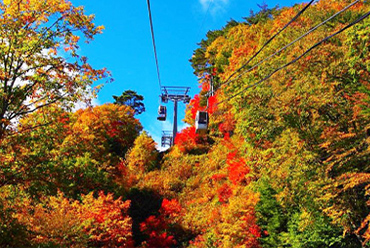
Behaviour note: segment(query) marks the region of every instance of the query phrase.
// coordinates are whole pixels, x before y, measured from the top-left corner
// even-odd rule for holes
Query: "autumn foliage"
[[[30,231],[29,237],[32,243],[39,245],[61,245],[71,247],[93,246],[106,247],[133,247],[131,227],[131,218],[127,215],[127,211],[130,205],[129,201],[124,202],[120,199],[114,199],[112,194],[105,195],[102,191],[96,199],[91,192],[89,195],[82,195],[81,201],[65,198],[60,191],[57,196],[43,197],[39,203],[35,203],[31,199],[25,198],[20,201],[16,201],[11,205],[5,207],[10,207],[19,211],[14,218],[21,224],[25,225]]]
[[[192,126],[179,133],[176,139],[176,145],[165,157],[160,171],[148,173],[140,187],[151,187],[166,197],[177,197],[186,211],[179,223],[194,235],[189,237],[189,247],[359,247],[369,240],[367,228],[369,221],[367,209],[368,178],[367,172],[368,106],[369,97],[368,90],[369,73],[367,52],[368,36],[368,19],[320,46],[296,63],[273,75],[269,80],[255,87],[248,87],[286,63],[291,61],[320,40],[340,29],[370,8],[368,3],[358,3],[337,18],[327,27],[318,30],[247,73],[238,72],[231,82],[222,84],[261,47],[266,39],[284,26],[305,4],[299,4],[290,8],[262,8],[261,13],[253,13],[241,23],[231,21],[222,30],[210,31],[195,52],[191,60],[200,84],[200,91],[188,105],[185,121]],[[244,71],[303,34],[303,30],[308,30],[348,5],[351,1],[319,1],[272,42],[246,67]],[[196,112],[206,110],[210,115],[208,135],[196,135],[193,125]],[[208,97],[211,78],[216,90],[215,97]],[[227,99],[238,92],[238,97]]]
[[[148,236],[148,240],[144,242],[143,247],[162,247],[167,248],[171,247],[177,244],[174,236],[170,234],[171,232],[171,225],[177,222],[181,216],[183,210],[180,204],[174,199],[170,201],[164,198],[161,206],[158,217],[153,215],[148,217],[144,222],[140,224],[140,230]]]
[[[306,56],[277,72],[260,84],[255,83],[268,76],[278,68],[296,58],[319,41],[337,31],[370,10],[370,3],[361,1],[305,37],[255,67],[258,63],[352,2],[348,0],[324,0],[316,2],[286,29],[269,43],[249,65],[243,66],[264,43],[294,17],[306,4],[268,9],[264,4],[258,13],[252,12],[240,22],[231,21],[222,29],[208,32],[191,59],[192,65],[199,80],[200,91],[187,106],[185,121],[190,125],[176,135],[175,145],[164,152],[157,151],[155,142],[134,117],[134,112],[130,107],[107,104],[71,112],[65,104],[78,100],[70,96],[29,111],[22,108],[23,100],[33,97],[37,107],[39,103],[38,91],[24,92],[19,88],[20,101],[7,112],[19,113],[17,123],[1,119],[0,151],[0,247],[214,247],[220,248],[241,247],[368,247],[370,238],[369,192],[370,188],[369,162],[370,158],[370,66],[369,52],[370,42],[369,17],[317,47]],[[0,6],[4,14],[0,22],[10,21],[13,26],[42,27],[44,19],[37,20],[33,14],[43,10],[37,1],[19,1],[20,14],[14,1],[5,1]],[[69,93],[79,92],[79,85],[87,85],[98,78],[107,76],[106,72],[94,70],[85,63],[70,67],[78,74],[64,75],[51,72],[47,78],[58,76],[65,91]],[[51,6],[51,13],[65,14],[66,18],[79,17],[83,22],[77,26],[89,39],[102,30],[91,23],[92,19],[68,2],[45,1]],[[207,111],[210,116],[206,135],[196,133],[194,122],[197,111]],[[62,36],[60,46],[73,55],[77,52],[77,35]],[[49,85],[44,80],[41,85],[52,99],[57,99]],[[45,71],[39,70],[30,81],[38,79]],[[54,44],[49,52],[57,55]],[[211,82],[215,91],[210,96]],[[19,22],[12,22],[15,16],[19,17]],[[78,77],[70,81],[68,75]]]

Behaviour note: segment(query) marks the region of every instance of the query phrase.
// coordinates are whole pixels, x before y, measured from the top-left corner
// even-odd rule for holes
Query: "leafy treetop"
[[[95,35],[102,32],[103,26],[96,26],[93,22],[94,16],[85,14],[83,7],[76,7],[66,0],[46,0],[42,1],[34,0],[4,0],[0,4],[0,138],[4,136],[6,130],[8,130],[12,120],[56,102],[60,102],[67,104],[83,99],[91,89],[89,87],[94,81],[110,76],[106,69],[97,70],[87,63],[87,58],[78,54],[80,36],[84,37],[85,42],[91,41]],[[71,59],[66,59],[67,55]]]
[[[113,96],[114,100],[115,100],[114,104],[122,105],[126,105],[131,107],[134,109],[135,113],[136,114],[140,114],[144,112],[145,112],[145,108],[144,103],[141,102],[144,100],[144,97],[140,95],[139,95],[134,91],[130,90],[126,90],[120,95],[122,96]]]

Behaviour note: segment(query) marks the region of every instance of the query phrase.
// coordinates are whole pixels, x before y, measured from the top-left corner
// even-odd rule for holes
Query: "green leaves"
[[[131,107],[134,109],[135,113],[136,114],[140,114],[144,112],[145,112],[145,107],[143,102],[144,98],[143,96],[139,95],[134,91],[130,90],[125,90],[119,97],[117,96],[113,96],[114,100],[115,100],[114,104],[122,105],[126,105]]]

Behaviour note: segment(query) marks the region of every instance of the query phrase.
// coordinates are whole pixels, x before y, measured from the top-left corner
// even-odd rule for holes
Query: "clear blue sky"
[[[168,117],[169,121],[162,123],[156,120],[157,111],[159,103],[159,90],[151,37],[146,0],[72,0],[73,4],[77,6],[83,5],[88,14],[96,14],[95,23],[106,27],[103,34],[97,36],[95,40],[89,44],[81,46],[81,53],[89,58],[90,63],[96,68],[106,67],[112,74],[115,81],[105,85],[98,95],[98,104],[113,102],[112,95],[119,95],[128,88],[145,97],[144,103],[146,107],[146,112],[138,116],[144,127],[155,140],[159,143],[162,129],[172,131],[172,114],[173,104],[168,102],[167,107],[170,111]],[[222,28],[230,19],[240,21],[249,14],[251,9],[258,11],[257,4],[261,4],[263,0],[184,0],[178,1],[152,0],[151,4],[162,85],[169,86],[191,86],[191,97],[198,93],[197,79],[193,73],[189,60],[198,43],[205,35],[208,30],[214,30]],[[290,6],[303,0],[265,0],[264,2],[270,7],[277,6]],[[179,103],[179,130],[185,125],[180,121],[184,116],[185,105]],[[210,1],[212,1],[208,13],[207,11]]]

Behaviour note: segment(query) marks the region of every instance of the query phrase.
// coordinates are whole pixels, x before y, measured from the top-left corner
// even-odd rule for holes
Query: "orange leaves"
[[[218,187],[217,193],[218,191],[218,196],[219,202],[224,203],[226,203],[228,200],[232,195],[232,190],[228,184],[224,183],[219,189]]]
[[[240,183],[243,182],[247,182],[246,176],[250,171],[249,167],[247,166],[245,161],[244,159],[239,157],[236,152],[232,152],[234,153],[229,153],[227,157],[227,161],[230,181],[235,185]]]
[[[102,33],[105,28],[105,26],[101,25],[96,28],[97,32],[98,33]]]
[[[76,201],[66,198],[59,191],[58,196],[44,197],[41,203],[33,205],[23,205],[24,211],[18,213],[16,216],[19,221],[28,227],[33,234],[33,242],[40,245],[53,243],[70,247],[85,247],[89,244],[94,246],[105,247],[133,247],[131,228],[131,218],[127,216],[127,211],[130,205],[129,201],[124,202],[120,199],[114,199],[112,194],[105,194],[100,192],[98,198],[94,198],[93,193],[81,197],[81,201]]]
[[[222,174],[216,174],[212,176],[211,179],[216,182],[220,181],[228,177],[226,176],[228,175]]]
[[[223,114],[223,118],[221,123],[220,123],[218,127],[220,132],[226,137],[231,132],[235,129],[235,124],[236,122],[234,117],[230,112],[226,112],[228,113]]]
[[[71,43],[72,41],[74,45],[75,44],[80,40],[80,37],[75,35],[72,35],[71,38]]]
[[[202,93],[203,92],[208,93],[208,90],[209,92],[211,88],[210,85],[210,77],[211,77],[208,73],[205,77],[206,80],[200,85]]]
[[[128,172],[123,170],[119,166],[138,134],[141,128],[139,121],[134,118],[133,110],[126,106],[119,106],[111,104],[77,111],[74,113],[70,113],[56,106],[51,106],[37,111],[26,118],[22,118],[17,129],[18,133],[6,142],[8,148],[0,153],[0,159],[10,168],[18,175],[14,183],[26,181],[32,188],[36,187],[41,190],[52,192],[58,188],[68,194],[88,193],[92,189],[102,189],[112,184],[114,180],[122,179],[122,174]],[[144,144],[145,155],[150,155],[145,162],[149,167],[151,160],[156,160],[155,144]],[[12,162],[13,157],[17,157],[17,165]],[[151,145],[152,151],[147,150]]]
[[[206,109],[212,115],[209,135],[205,137],[197,135],[194,127],[186,128],[177,135],[174,148],[166,154],[161,165],[153,141],[145,132],[134,141],[141,128],[132,111],[124,107],[106,105],[78,111],[73,114],[55,114],[56,124],[42,132],[32,132],[26,139],[34,139],[26,149],[17,144],[9,148],[0,159],[5,164],[14,164],[15,175],[22,173],[27,176],[30,168],[36,168],[52,160],[51,166],[34,173],[37,183],[43,179],[48,183],[60,182],[66,191],[74,187],[68,185],[86,183],[91,188],[99,187],[105,179],[120,183],[128,192],[133,186],[152,190],[170,199],[163,199],[161,209],[141,223],[140,228],[146,239],[142,247],[173,247],[188,243],[189,235],[180,236],[179,226],[198,236],[190,245],[202,247],[259,247],[259,239],[270,238],[299,246],[314,234],[321,234],[321,230],[310,230],[313,216],[317,213],[323,222],[330,222],[321,209],[326,208],[325,212],[341,228],[363,235],[365,242],[370,238],[366,208],[369,179],[367,172],[369,158],[368,117],[369,97],[366,89],[369,85],[367,62],[368,25],[355,34],[356,40],[345,41],[351,33],[327,43],[319,52],[311,54],[296,64],[276,75],[267,83],[243,92],[243,97],[218,105],[223,100],[267,75],[270,70],[292,59],[313,43],[357,14],[358,10],[341,17],[341,21],[332,20],[333,26],[318,30],[306,39],[283,52],[249,74],[244,74],[237,80],[220,89],[216,96],[205,98],[204,93],[210,90],[210,82],[213,78],[216,88],[254,53],[269,35],[282,27],[303,5],[298,5],[292,8],[276,9],[272,17],[257,19],[257,24],[237,25],[221,34],[214,33],[214,39],[204,46],[203,69],[200,76],[201,92],[192,99],[187,110],[187,122],[192,125],[197,111]],[[34,240],[40,243],[53,242],[66,246],[78,244],[82,247],[128,247],[132,246],[131,221],[127,214],[129,203],[101,193],[96,199],[92,194],[81,197],[81,201],[74,201],[62,196],[48,197],[40,204],[25,203],[25,210],[19,210],[17,217],[35,233]],[[84,95],[79,89],[110,74],[104,69],[95,71],[85,58],[76,56],[77,64],[58,59],[58,49],[66,48],[73,56],[80,38],[76,33],[57,40],[46,40],[40,47],[48,45],[52,56],[50,74],[48,66],[35,70],[35,76],[22,79],[35,83],[33,99],[57,99],[58,91],[43,93],[42,89],[54,89],[47,83],[57,81],[70,95]],[[278,49],[333,11],[342,8],[347,1],[322,0],[307,11],[308,15],[298,20],[268,46],[250,66]],[[82,8],[74,8],[63,1],[47,0],[48,4],[68,23],[68,28],[78,28],[89,40],[103,29],[92,24],[93,17],[85,15]],[[262,238],[259,226],[262,211],[255,208],[260,196],[254,191],[259,186],[260,180],[267,179],[272,188],[267,190],[274,201],[262,200],[267,216],[282,217],[276,221],[270,218],[272,227]],[[20,22],[24,23],[37,22],[29,9],[35,8],[37,1],[20,2],[25,9]],[[20,131],[39,123],[43,115],[21,121]],[[28,36],[21,31],[20,35],[32,39],[26,44],[18,44],[26,50],[39,36]],[[11,78],[11,73],[0,72],[2,81]],[[47,58],[27,63],[37,66]],[[360,55],[356,52],[350,56],[344,52],[360,49]],[[22,163],[29,163],[29,167],[19,168]],[[211,70],[217,68],[217,76],[212,74]],[[303,236],[292,237],[295,231]],[[89,165],[95,170],[83,170]],[[96,174],[103,172],[101,179]],[[60,173],[64,180],[57,179]]]
[[[89,149],[98,157],[111,152],[106,149],[107,145],[111,140],[121,146],[123,150],[127,150],[132,144],[141,129],[141,126],[138,120],[134,118],[134,114],[132,109],[126,106],[120,106],[112,104],[107,104],[95,107],[77,111],[75,114],[76,121],[73,125],[72,134],[68,138],[66,144],[75,144],[79,146],[84,145],[85,149]]]
[[[124,202],[120,199],[114,199],[112,194],[105,195],[103,192],[99,192],[99,196],[96,200],[91,193],[89,195],[82,197],[83,208],[81,217],[87,225],[83,228],[90,236],[91,242],[106,248],[114,246],[117,247],[132,247],[133,245],[131,229],[131,219],[127,216],[127,212],[130,205],[129,201]]]

